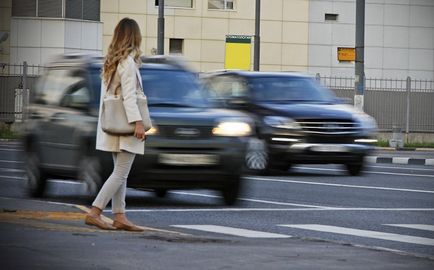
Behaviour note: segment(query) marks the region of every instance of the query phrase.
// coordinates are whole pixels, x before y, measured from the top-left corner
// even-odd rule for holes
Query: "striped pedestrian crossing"
[[[400,234],[381,232],[382,231],[363,230],[344,227],[333,226],[316,224],[296,224],[291,225],[279,225],[279,226],[291,228],[301,229],[322,232],[338,234],[347,235],[385,240],[415,244],[421,245],[434,246],[434,239],[422,237],[412,236]]]
[[[243,229],[231,227],[212,225],[171,225],[173,227],[196,230],[223,234],[242,237],[251,238],[287,238],[292,237],[289,235],[279,234],[259,231]]]
[[[420,230],[433,231],[434,231],[434,225],[418,224],[385,224],[383,225],[389,226],[398,227],[414,229]]]
[[[416,236],[378,231],[357,229],[353,228],[335,226],[316,224],[281,224],[275,226],[282,227],[327,233],[336,234],[366,238],[371,238],[381,240],[385,240],[413,244],[428,246],[434,246],[434,239],[425,237]],[[228,235],[247,238],[289,238],[292,236],[287,234],[275,233],[225,226],[214,225],[171,225],[172,227],[205,232]],[[389,226],[421,230],[430,231],[434,231],[434,225],[422,224],[381,224],[385,226]]]

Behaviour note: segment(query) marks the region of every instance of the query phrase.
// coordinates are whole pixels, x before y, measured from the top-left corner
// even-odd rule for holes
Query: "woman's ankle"
[[[89,215],[95,217],[100,217],[102,212],[102,210],[97,207],[93,206],[90,210],[88,214]]]

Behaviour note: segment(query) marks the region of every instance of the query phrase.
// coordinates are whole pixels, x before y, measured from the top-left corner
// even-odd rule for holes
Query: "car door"
[[[37,93],[36,102],[40,104],[41,110],[40,115],[42,119],[39,130],[39,145],[40,161],[42,166],[50,171],[55,171],[61,173],[66,173],[73,169],[69,161],[71,152],[74,150],[70,142],[73,135],[73,127],[70,120],[71,116],[78,113],[76,109],[65,106],[64,101],[68,93],[84,79],[78,74],[74,68],[62,67],[59,68],[53,68],[48,71],[46,78],[41,90]]]

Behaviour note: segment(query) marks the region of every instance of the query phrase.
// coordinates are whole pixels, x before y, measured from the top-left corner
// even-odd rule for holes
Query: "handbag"
[[[128,123],[127,117],[123,102],[123,98],[121,94],[117,94],[117,89],[118,91],[120,85],[116,87],[113,94],[110,91],[110,85],[115,74],[114,72],[107,87],[107,90],[103,98],[102,110],[101,115],[101,127],[103,131],[111,135],[125,136],[129,135],[133,135],[135,130],[135,123]],[[139,109],[142,119],[144,130],[147,131],[152,128],[152,124],[147,104],[147,99],[144,93],[140,83],[138,83],[139,87],[137,87],[137,105]],[[137,75],[138,81],[140,79]]]

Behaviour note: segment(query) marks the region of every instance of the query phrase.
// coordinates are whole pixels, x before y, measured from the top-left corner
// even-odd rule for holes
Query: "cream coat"
[[[118,86],[124,99],[123,103],[127,116],[129,124],[130,123],[142,120],[140,112],[137,103],[137,90],[142,84],[141,80],[136,79],[141,77],[138,68],[132,56],[130,54],[126,59],[119,63],[115,74],[110,85],[110,91],[114,91]],[[101,85],[101,93],[100,106],[97,130],[96,149],[111,152],[118,152],[125,151],[137,154],[144,154],[144,147],[145,143],[132,135],[130,136],[118,136],[105,133],[102,129],[100,124],[102,103],[107,87],[104,82]]]

